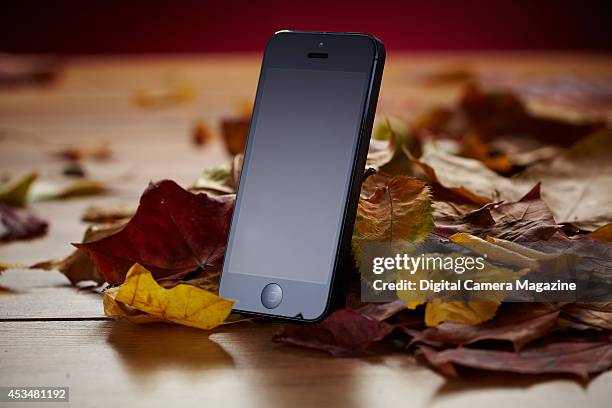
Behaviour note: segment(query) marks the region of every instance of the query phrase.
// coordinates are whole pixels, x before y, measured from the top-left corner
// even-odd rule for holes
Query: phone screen
[[[227,260],[223,273],[250,275],[322,284],[328,284],[333,270],[346,202],[368,85],[368,75],[364,72],[300,69],[268,68],[262,73],[263,88],[254,113],[252,127],[244,162],[230,239],[226,254]]]

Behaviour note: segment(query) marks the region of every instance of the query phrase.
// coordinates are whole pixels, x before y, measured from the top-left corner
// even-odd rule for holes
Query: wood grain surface
[[[448,380],[404,354],[385,354],[361,358],[335,359],[321,353],[274,344],[270,339],[278,325],[270,323],[225,325],[211,333],[162,323],[140,326],[105,319],[99,293],[87,288],[76,289],[58,272],[12,269],[0,275],[0,386],[70,386],[70,406],[83,407],[225,406],[292,406],[527,407],[609,407],[612,403],[612,372],[604,373],[585,385],[566,377],[527,377],[499,374],[469,376],[460,380]],[[97,142],[107,142],[114,152],[111,162],[85,162],[87,172],[110,184],[113,190],[103,196],[37,203],[31,209],[51,222],[49,233],[44,239],[0,245],[0,262],[29,264],[63,256],[72,251],[71,242],[79,242],[86,226],[79,220],[86,206],[121,203],[134,206],[149,181],[168,177],[188,186],[204,169],[228,160],[218,129],[220,118],[235,114],[238,104],[253,97],[257,82],[260,57],[255,55],[213,56],[204,57],[160,58],[107,58],[66,60],[57,82],[41,87],[0,89],[0,174],[21,174],[35,170],[42,174],[58,172],[64,164],[52,154],[63,148]],[[596,77],[612,73],[612,58],[592,55],[390,55],[385,73],[378,113],[408,116],[429,105],[453,103],[461,88],[416,86],[419,77],[434,69],[461,65],[492,74],[517,75],[553,75],[578,72]],[[138,88],[162,92],[179,83],[187,84],[197,92],[193,101],[155,109],[142,109],[131,101]],[[191,129],[199,119],[209,124],[215,136],[204,148],[195,148],[190,142]]]

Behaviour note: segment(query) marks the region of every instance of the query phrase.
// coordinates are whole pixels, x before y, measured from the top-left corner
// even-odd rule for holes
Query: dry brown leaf
[[[435,346],[440,345],[456,345],[460,346],[472,344],[485,340],[509,341],[516,351],[520,350],[523,346],[536,339],[546,336],[555,326],[558,320],[560,305],[548,303],[506,303],[501,306],[495,318],[482,324],[476,325],[460,323],[446,322],[432,328],[427,329],[417,334],[411,343],[415,344],[422,343]]]
[[[587,328],[612,331],[612,302],[577,302],[564,305],[562,309],[562,316],[565,318],[583,325]]]
[[[202,146],[208,143],[212,139],[212,135],[209,127],[204,121],[199,120],[195,124],[192,131],[192,139],[191,137],[192,143],[196,146]]]
[[[426,185],[421,181],[413,178],[401,176],[393,177],[378,173],[367,178],[362,186],[353,235],[353,250],[359,260],[360,245],[365,242],[396,243],[422,241],[432,229],[432,214],[430,194]]]
[[[221,125],[223,138],[228,152],[232,155],[236,155],[244,152],[245,147],[249,130],[250,121],[250,117],[236,117],[234,118],[227,118],[222,121]]]
[[[511,181],[518,185],[542,183],[542,197],[549,205],[554,215],[555,220],[560,223],[571,223],[585,230],[592,230],[607,225],[612,219],[612,208],[609,204],[612,196],[612,130],[603,130],[579,142],[549,164],[539,164],[531,167]]]
[[[108,205],[104,206],[94,205],[87,207],[81,218],[82,221],[91,223],[104,224],[113,223],[131,218],[135,214],[135,209],[123,204],[118,204],[114,205]]]
[[[68,256],[64,258],[36,263],[28,267],[32,269],[57,270],[65,275],[70,281],[74,285],[82,281],[93,281],[100,285],[105,282],[104,276],[98,271],[95,265],[85,250],[77,249]],[[120,221],[113,224],[89,226],[84,235],[83,242],[92,242],[114,234],[124,226],[126,221]]]
[[[585,379],[590,375],[607,370],[612,366],[612,335],[603,333],[589,336],[550,336],[530,344],[519,352],[512,351],[479,349],[463,347],[449,349],[438,351],[428,346],[419,346],[418,350],[430,364],[445,374],[451,376],[458,376],[456,366],[461,366],[476,369],[518,373],[525,374],[573,374]]]

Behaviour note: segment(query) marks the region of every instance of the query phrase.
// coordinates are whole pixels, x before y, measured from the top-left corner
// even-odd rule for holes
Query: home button
[[[270,283],[262,289],[261,297],[261,301],[264,306],[269,309],[273,309],[277,307],[281,303],[283,295],[281,287],[275,283]]]

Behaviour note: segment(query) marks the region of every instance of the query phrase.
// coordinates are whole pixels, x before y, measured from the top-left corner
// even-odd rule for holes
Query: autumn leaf
[[[237,188],[242,168],[243,156],[242,154],[236,154],[230,162],[214,168],[207,169],[198,178],[190,189],[190,191],[195,192],[203,191],[218,195],[235,193]]]
[[[366,168],[371,168],[389,175],[413,175],[413,156],[417,156],[421,154],[421,142],[411,134],[408,128],[396,122],[392,125],[390,121],[388,120],[377,126],[370,144],[366,164]]]
[[[425,310],[425,324],[429,327],[433,327],[437,326],[443,322],[452,322],[473,325],[479,324],[492,319],[495,315],[499,306],[501,305],[501,301],[447,301],[433,300],[427,303]]]
[[[67,179],[61,180],[39,180],[34,183],[30,190],[28,197],[29,201],[34,202],[77,197],[102,194],[109,189],[104,184],[96,180],[82,179],[77,180]]]
[[[508,156],[504,154],[494,154],[490,146],[483,141],[481,139],[476,133],[471,132],[466,134],[462,142],[460,154],[465,157],[472,158],[478,160],[490,169],[498,173],[505,174],[510,173],[513,168],[513,164]]]
[[[272,339],[276,342],[321,350],[336,356],[350,356],[363,353],[371,344],[384,339],[392,332],[394,327],[387,323],[376,320],[354,310],[348,309],[341,309],[333,313],[320,323],[306,326],[288,325],[284,326]]]
[[[192,142],[195,146],[202,146],[210,142],[212,135],[209,127],[204,121],[198,120],[195,124],[192,130],[192,134],[191,138]]]
[[[227,118],[223,120],[221,125],[223,138],[228,152],[232,155],[236,155],[244,152],[248,135],[250,123],[250,117],[236,117],[232,118]]]
[[[588,237],[595,240],[602,242],[607,242],[612,243],[612,223],[605,225],[590,233],[586,235]]]
[[[436,210],[434,214],[435,226],[435,232],[443,236],[448,236],[458,232],[468,233],[479,236],[491,236],[513,241],[524,242],[545,241],[551,238],[554,233],[562,229],[556,222],[549,207],[541,198],[539,183],[535,187],[519,200],[514,202],[491,203],[474,210],[465,212],[457,211],[453,213],[445,209],[441,210],[440,202],[435,205]]]
[[[233,302],[225,299],[192,285],[180,284],[170,289],[165,289],[157,284],[150,272],[138,264],[134,264],[127,273],[124,283],[119,287],[104,296],[108,299],[104,302],[106,314],[111,317],[116,318],[123,317],[115,302],[137,309],[157,319],[206,330],[210,330],[223,322],[231,312]],[[142,318],[141,322],[152,321]]]
[[[600,121],[588,121],[578,122],[536,115],[529,111],[525,103],[513,93],[505,91],[485,91],[476,85],[472,84],[466,87],[460,102],[448,120],[447,126],[457,123],[456,116],[464,116],[464,127],[457,130],[456,126],[453,130],[460,133],[475,132],[487,140],[508,135],[519,135],[527,139],[536,140],[545,144],[567,147],[572,145],[583,138],[604,127],[604,123]]]
[[[108,205],[102,206],[94,205],[87,207],[80,219],[85,222],[99,224],[111,224],[131,218],[135,212],[134,208],[121,204],[114,205]]]
[[[470,348],[464,347],[454,348],[438,351],[431,347],[422,345],[418,347],[418,352],[425,357],[428,363],[445,374],[451,376],[458,376],[456,366],[468,367],[475,369],[488,370],[526,374],[572,374],[586,379],[590,375],[604,371],[612,367],[612,335],[608,334],[596,334],[588,336],[551,336],[527,345],[520,352]]]
[[[612,302],[577,302],[564,305],[562,309],[562,316],[566,319],[582,324],[589,328],[612,331]]]
[[[431,345],[433,344],[454,345],[460,346],[472,344],[485,340],[509,341],[516,351],[520,350],[523,346],[536,339],[546,336],[555,326],[557,322],[561,305],[546,303],[533,304],[529,303],[507,303],[500,307],[495,319],[476,325],[462,323],[446,322],[427,329],[417,334],[411,343],[414,344],[423,343]]]
[[[393,177],[378,173],[367,178],[362,187],[354,229],[352,244],[356,259],[359,260],[360,246],[364,243],[371,242],[388,243],[415,242],[423,240],[429,233],[432,227],[432,215],[430,194],[426,185],[421,181],[413,178],[402,176]]]
[[[370,303],[365,305],[358,309],[358,313],[359,312],[373,319],[378,321],[382,321],[386,320],[401,311],[407,309],[406,302],[399,300],[390,302],[386,303]]]
[[[612,192],[612,129],[606,129],[582,140],[551,162],[534,165],[521,174],[517,175],[513,182],[517,184],[542,182],[542,197],[550,207],[556,221],[560,223],[571,223],[585,230],[593,230],[608,224],[612,218],[612,210],[609,203]]]
[[[48,226],[47,222],[39,218],[28,210],[24,208],[14,207],[6,204],[0,203],[0,242],[6,242],[36,238],[46,234]]]
[[[2,203],[18,207],[23,207],[27,204],[29,191],[33,183],[37,177],[36,173],[31,173],[13,181],[10,181],[0,186],[0,203]]]
[[[93,281],[99,284],[105,283],[105,278],[98,270],[85,249],[77,249],[64,258],[40,262],[28,267],[30,269],[57,270],[66,276],[70,281],[73,286],[82,281]],[[113,234],[123,228],[126,222],[116,222],[112,224],[90,226],[86,231],[83,238],[83,242],[89,242],[96,241]]]
[[[612,130],[604,130],[582,140],[551,162],[538,164],[511,178],[506,178],[492,171],[479,161],[456,156],[445,152],[434,143],[424,144],[424,153],[415,163],[421,167],[428,180],[434,184],[434,196],[437,196],[435,185],[439,185],[465,200],[482,205],[497,201],[515,202],[541,181],[542,198],[549,206],[557,223],[571,223],[585,230],[592,230],[607,224],[612,217],[607,201],[612,183],[612,167],[610,159],[612,152]],[[589,180],[588,184],[582,180]]]
[[[164,180],[149,186],[142,196],[137,211],[124,228],[112,235],[96,241],[74,245],[78,248],[86,250],[93,260],[97,268],[104,276],[107,282],[114,284],[122,282],[128,270],[134,263],[138,263],[152,272],[155,279],[168,278],[180,278],[199,268],[203,270],[219,265],[223,257],[234,199],[233,195],[214,197],[202,193],[194,194],[183,189],[172,181]]]
[[[491,170],[478,160],[461,157],[445,152],[435,141],[423,144],[423,154],[415,162],[422,170],[427,179],[432,183],[438,184],[462,199],[481,205],[496,201],[505,200],[515,201],[521,197],[526,191],[523,185],[518,185],[508,178],[502,176]]]

